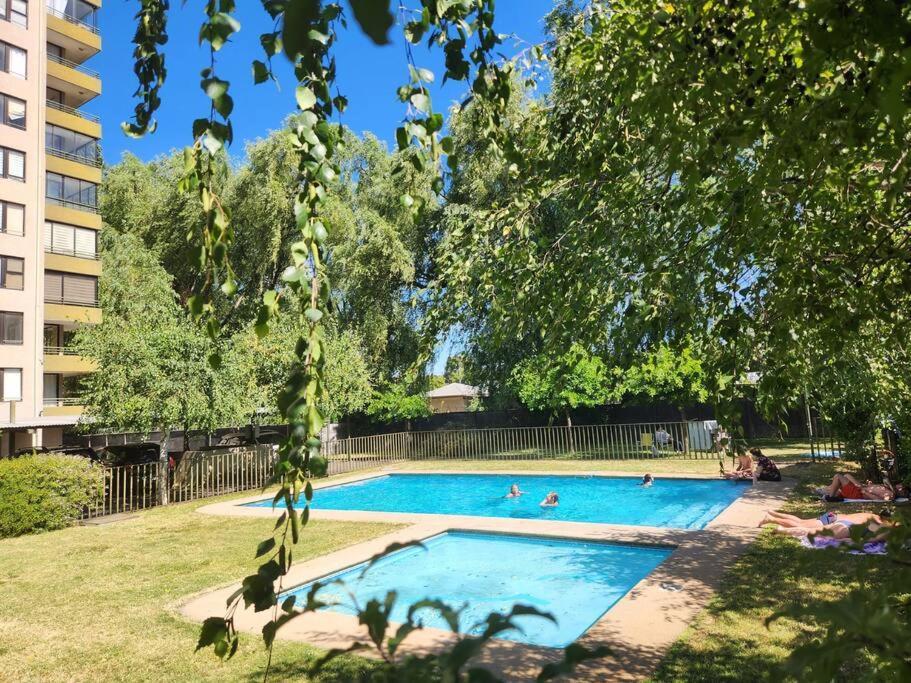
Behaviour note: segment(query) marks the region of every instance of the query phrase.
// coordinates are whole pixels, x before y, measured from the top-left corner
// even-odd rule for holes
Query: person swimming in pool
[[[646,473],[643,478],[639,485],[639,486],[644,487],[649,487],[653,485],[654,479],[650,473]]]
[[[548,493],[544,500],[540,504],[541,507],[554,507],[558,506],[559,502],[559,497],[557,493],[552,491]]]
[[[505,498],[517,498],[526,493],[526,492],[520,490],[518,484],[512,484],[509,491],[505,496]]]

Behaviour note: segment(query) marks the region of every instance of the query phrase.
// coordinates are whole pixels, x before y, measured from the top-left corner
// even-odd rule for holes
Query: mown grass
[[[654,681],[774,681],[784,679],[780,666],[794,648],[821,633],[822,627],[816,623],[781,618],[766,626],[768,617],[792,606],[810,606],[830,603],[863,586],[872,586],[899,569],[884,557],[847,555],[833,550],[810,550],[802,548],[796,540],[764,531],[750,549],[727,574],[723,587],[709,605],[674,645],[654,677]],[[844,470],[845,464],[788,465],[782,473],[799,481],[786,511],[805,517],[818,516],[828,508],[855,511],[869,510],[878,511],[882,506],[839,506],[821,503],[811,489],[828,482],[836,468]],[[868,653],[859,651],[841,680],[858,680],[871,675],[872,668]]]
[[[50,533],[0,541],[0,681],[261,681],[266,659],[259,638],[245,636],[236,659],[223,665],[208,653],[193,654],[199,626],[183,619],[173,609],[175,602],[194,593],[237,580],[256,566],[252,550],[271,526],[268,520],[214,517],[195,513],[198,504],[184,504],[142,513],[135,519],[97,527],[79,527]],[[722,590],[671,650],[653,679],[657,681],[779,680],[778,666],[796,645],[818,632],[818,626],[783,618],[766,628],[765,619],[788,605],[836,600],[865,581],[874,583],[892,569],[883,558],[846,556],[800,548],[795,541],[764,533],[727,576]],[[409,468],[496,470],[510,469],[578,471],[615,470],[639,473],[717,474],[717,460],[649,460],[617,461],[437,461],[407,464]],[[390,525],[314,521],[309,525],[296,556],[301,561],[390,531]],[[788,465],[783,472],[800,480],[789,510],[803,515],[820,514],[824,509],[809,489],[830,479],[834,465]],[[273,680],[308,680],[307,669],[321,652],[305,645],[279,641],[275,650]],[[344,656],[317,680],[322,681],[368,681],[374,666],[367,660]],[[865,658],[859,654],[854,674],[863,674]]]
[[[184,504],[140,513],[139,518],[96,527],[82,527],[0,541],[0,681],[261,681],[266,658],[260,638],[244,637],[237,657],[223,665],[210,651],[193,654],[199,627],[175,613],[174,603],[185,596],[240,579],[259,564],[253,559],[256,543],[272,529],[271,519],[218,518],[196,513],[197,504]],[[313,521],[308,525],[294,557],[300,562],[379,535],[395,528],[388,525]],[[306,679],[305,671],[322,652],[305,645],[278,641],[272,663],[279,675],[272,680]],[[349,656],[335,663],[319,681],[363,680],[373,665],[366,660]]]

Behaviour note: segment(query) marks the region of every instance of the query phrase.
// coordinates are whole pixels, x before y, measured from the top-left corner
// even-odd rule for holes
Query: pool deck
[[[448,515],[328,510],[311,510],[311,519],[406,523],[411,526],[294,566],[284,580],[284,589],[311,582],[323,576],[363,562],[395,542],[419,541],[449,530],[465,530],[675,547],[673,553],[656,569],[639,582],[585,633],[579,642],[587,646],[609,645],[612,656],[580,666],[568,681],[618,681],[641,680],[651,675],[668,649],[715,593],[725,572],[748,547],[759,532],[757,525],[767,510],[781,506],[792,487],[787,481],[753,486],[700,531],[640,526]],[[304,614],[281,627],[278,638],[301,641],[325,648],[347,648],[355,639],[366,640],[366,632],[353,616],[330,612]],[[561,650],[496,639],[488,645],[478,661],[508,681],[533,680],[543,664],[561,659]],[[181,613],[196,622],[224,612],[226,599],[237,589],[236,583],[189,598],[179,606]],[[281,512],[267,507],[242,507],[246,503],[264,499],[260,495],[203,506],[199,511],[205,514],[251,517],[276,517]],[[449,631],[427,628],[411,634],[402,649],[420,654],[438,651],[456,638]],[[234,621],[240,631],[259,633],[273,613],[238,609]],[[398,469],[350,476],[315,484],[315,489],[396,473],[411,472]],[[495,472],[528,476],[567,476],[566,472],[517,471]],[[574,472],[571,476],[617,476],[633,479],[628,472]],[[664,475],[660,478],[711,479],[715,477]],[[420,470],[417,474],[451,473]]]

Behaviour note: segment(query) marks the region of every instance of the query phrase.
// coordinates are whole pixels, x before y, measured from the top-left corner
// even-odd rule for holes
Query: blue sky
[[[207,63],[207,53],[198,46],[197,37],[203,2],[191,0],[184,7],[180,1],[172,2],[168,43],[165,47],[169,72],[156,133],[138,141],[127,138],[120,130],[120,123],[130,116],[134,103],[135,78],[132,69],[133,14],[138,3],[121,1],[107,2],[99,14],[104,50],[88,64],[103,75],[103,95],[85,108],[101,116],[104,132],[103,149],[106,163],[116,163],[127,150],[146,160],[188,144],[192,119],[208,112],[208,101],[199,89],[199,71]],[[408,79],[404,59],[404,42],[393,27],[394,44],[376,48],[352,23],[341,36],[336,50],[340,87],[351,103],[341,121],[357,132],[369,131],[390,142],[405,110],[395,95],[396,88]],[[256,0],[241,0],[236,14],[243,28],[219,54],[219,74],[232,80],[231,91],[236,106],[232,117],[235,133],[234,156],[242,157],[244,141],[264,136],[270,130],[276,129],[293,108],[294,81],[290,70],[283,58],[280,71],[283,80],[281,92],[271,83],[254,86],[250,66],[252,59],[263,59],[258,36],[271,28],[271,22]],[[535,44],[543,39],[543,17],[553,6],[553,0],[501,0],[497,5],[497,30]],[[438,85],[442,75],[442,61],[438,49],[431,53],[422,47],[414,51],[417,63],[436,72]],[[450,83],[433,93],[437,110],[458,98],[465,88],[464,83]],[[510,38],[503,45],[504,54],[511,55],[523,48]]]
[[[178,0],[172,2],[166,58],[169,71],[155,133],[138,140],[125,137],[119,125],[132,114],[136,84],[132,68],[133,14],[138,3],[121,0],[105,3],[99,15],[104,50],[87,64],[103,75],[103,95],[84,108],[101,116],[104,134],[102,147],[106,163],[116,163],[126,150],[145,160],[189,144],[192,119],[208,113],[209,102],[199,89],[199,72],[207,63],[208,53],[198,46],[197,36],[203,1],[189,0],[185,6]],[[341,120],[357,133],[369,131],[393,146],[394,132],[406,110],[395,94],[396,88],[407,80],[404,43],[397,26],[390,32],[394,44],[378,48],[362,35],[352,21],[348,30],[341,35],[336,48],[339,87],[351,103]],[[243,157],[244,142],[261,137],[278,128],[294,107],[294,79],[285,59],[276,59],[281,82],[281,91],[272,83],[253,85],[250,63],[263,57],[258,35],[271,29],[271,22],[257,0],[241,0],[236,15],[243,28],[218,55],[218,75],[232,81],[231,92],[236,106],[232,118],[235,134],[232,155]],[[543,16],[553,8],[554,0],[501,0],[497,5],[497,31],[512,36],[504,41],[501,51],[509,57],[544,39]],[[422,46],[413,51],[418,66],[430,68],[437,76],[433,97],[437,112],[462,96],[467,84],[452,82],[440,87],[443,70],[440,50],[429,51]],[[441,374],[448,355],[458,350],[459,343],[446,339],[439,348],[431,370]]]

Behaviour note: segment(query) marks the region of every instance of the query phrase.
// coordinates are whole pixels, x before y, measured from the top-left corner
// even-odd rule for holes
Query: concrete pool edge
[[[725,572],[748,547],[759,532],[756,526],[767,509],[778,507],[790,493],[791,483],[763,483],[746,491],[701,530],[691,530],[579,522],[356,511],[313,511],[311,518],[350,521],[412,523],[407,527],[294,566],[285,583],[286,590],[361,563],[393,542],[421,540],[448,531],[468,531],[550,537],[653,546],[674,546],[673,553],[608,610],[579,640],[588,646],[609,644],[615,656],[582,667],[572,680],[638,680],[650,676],[668,649],[713,596]],[[366,636],[354,617],[323,612],[293,620],[279,632],[282,639],[306,642],[324,648],[347,647],[354,639]],[[546,662],[559,660],[561,651],[509,641],[494,641],[479,661],[509,680],[528,680]],[[180,613],[196,622],[223,612],[226,597],[232,593],[237,584],[190,598],[181,604]],[[202,507],[199,512],[217,515],[271,517],[279,513],[269,508],[242,507],[244,503],[264,499],[261,494]],[[437,651],[453,641],[453,633],[425,628],[406,642],[408,651],[419,653]],[[236,617],[239,630],[258,633],[270,614],[239,610]],[[315,489],[383,476],[391,472],[375,471],[319,483]],[[600,471],[593,475],[631,477],[628,473]],[[536,476],[567,475],[563,472],[535,472]],[[716,479],[688,474],[669,478]],[[511,471],[503,473],[527,475],[531,472]],[[422,469],[417,474],[432,473]]]

